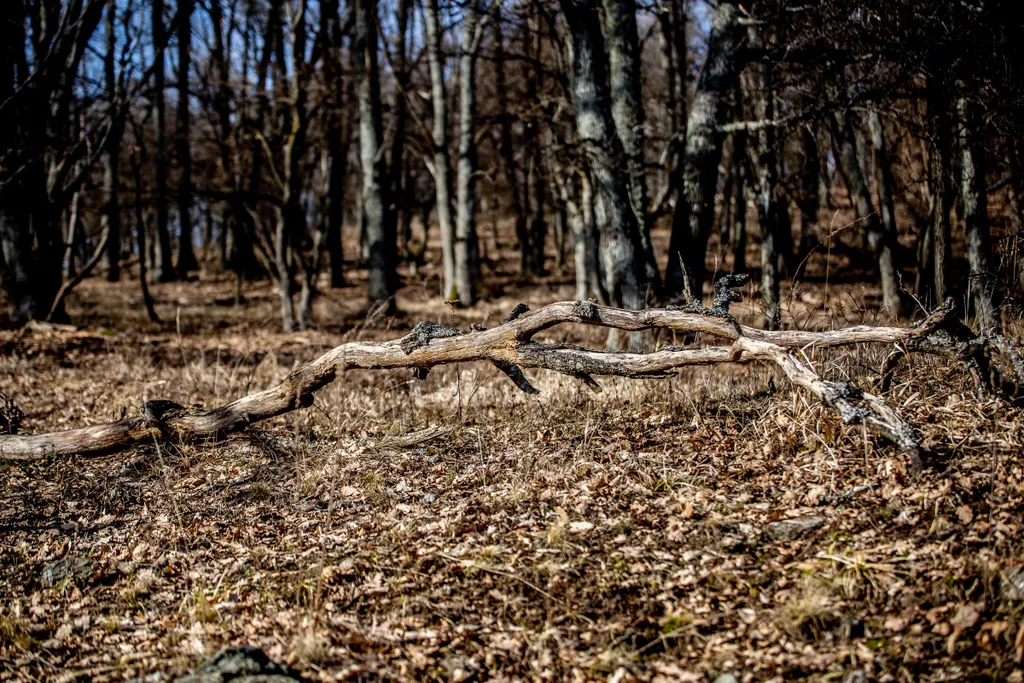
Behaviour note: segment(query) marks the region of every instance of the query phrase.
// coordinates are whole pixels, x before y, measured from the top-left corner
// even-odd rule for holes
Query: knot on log
[[[718,279],[715,284],[715,297],[711,311],[719,314],[728,315],[731,303],[737,303],[742,301],[742,295],[734,290],[745,285],[749,282],[750,278],[749,274],[743,273],[738,274],[728,274]]]
[[[518,303],[514,308],[507,317],[503,320],[502,324],[510,322],[516,319],[522,315],[530,310],[528,306],[523,303]]]
[[[9,398],[4,394],[0,392],[0,434],[17,434],[20,427],[21,422],[25,416],[16,404],[13,399]]]
[[[936,308],[922,323],[926,328],[930,321],[934,320],[939,321],[943,321],[948,319],[955,313],[955,301],[953,297],[947,297],[943,304]]]
[[[573,307],[572,313],[584,320],[593,320],[597,318],[597,300],[593,299],[588,299],[586,302],[582,301],[576,301]]]
[[[830,400],[840,399],[857,400],[863,397],[863,390],[854,384],[847,382],[831,382],[830,386],[832,390]]]
[[[149,421],[153,423],[161,423],[173,418],[182,416],[185,411],[184,407],[177,403],[169,400],[159,399],[152,399],[144,402],[142,409],[143,416]]]
[[[688,298],[683,305],[670,305],[665,308],[672,310],[679,310],[690,313],[715,317],[727,320],[733,325],[739,338],[743,336],[742,328],[738,321],[729,313],[730,304],[742,301],[742,295],[732,290],[745,284],[751,279],[747,273],[725,275],[717,280],[715,284],[715,297],[712,308],[705,307],[699,299]]]
[[[427,321],[421,321],[398,343],[407,356],[418,349],[428,345],[431,340],[441,338],[448,338],[464,334],[461,330]]]

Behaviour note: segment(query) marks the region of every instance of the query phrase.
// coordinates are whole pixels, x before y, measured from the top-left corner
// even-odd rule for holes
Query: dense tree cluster
[[[65,294],[97,267],[113,282],[136,263],[150,317],[157,318],[145,282],[185,279],[202,267],[234,273],[239,304],[246,279],[269,278],[279,289],[284,329],[305,328],[318,288],[344,286],[347,267],[368,269],[368,307],[392,307],[404,273],[415,276],[427,256],[427,239],[440,233],[438,297],[471,306],[485,289],[483,214],[514,223],[522,274],[537,275],[572,264],[578,296],[632,309],[701,294],[710,244],[719,244],[731,270],[747,270],[748,206],[755,217],[765,326],[780,325],[780,281],[794,276],[831,229],[818,218],[848,202],[864,242],[850,261],[881,286],[881,306],[893,316],[955,296],[984,330],[995,330],[1019,285],[1024,104],[1022,22],[1010,0],[821,0],[755,0],[744,4],[719,0],[321,0],[6,0],[0,4],[0,266],[12,321],[63,318]],[[346,255],[342,237],[351,233],[361,252]],[[655,247],[658,234],[669,236],[668,254]]]

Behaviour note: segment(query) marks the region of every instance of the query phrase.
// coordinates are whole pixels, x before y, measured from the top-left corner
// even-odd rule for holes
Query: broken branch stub
[[[823,379],[797,357],[796,351],[810,347],[833,347],[874,343],[899,345],[904,349],[971,359],[969,340],[953,339],[951,334],[938,334],[936,330],[950,325],[951,309],[941,309],[924,324],[912,328],[862,326],[819,332],[793,330],[768,331],[742,326],[728,313],[727,306],[738,296],[732,290],[746,281],[741,277],[719,280],[715,309],[702,308],[627,310],[602,306],[593,301],[553,303],[529,314],[521,304],[499,327],[467,331],[423,321],[401,339],[381,342],[353,342],[342,344],[289,374],[279,385],[206,411],[146,410],[147,414],[104,424],[38,435],[0,434],[0,459],[30,461],[56,456],[97,455],[152,442],[209,440],[244,429],[251,424],[312,405],[314,394],[350,369],[413,369],[421,378],[432,367],[475,361],[490,362],[525,392],[537,393],[521,369],[546,369],[579,379],[599,391],[594,375],[646,378],[665,377],[683,367],[726,363],[763,362],[775,365],[794,383],[838,411],[844,421],[862,424],[900,447],[918,468],[921,450],[917,433],[883,398]],[[634,331],[660,328],[686,333],[701,333],[705,339],[718,340],[718,345],[685,348],[668,347],[648,353],[606,352],[573,345],[540,342],[533,339],[541,332],[561,324],[580,324]]]

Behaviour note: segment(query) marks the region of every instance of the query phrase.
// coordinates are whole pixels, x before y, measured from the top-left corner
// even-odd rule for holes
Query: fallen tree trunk
[[[190,414],[169,401],[147,401],[142,415],[110,423],[38,435],[0,434],[0,459],[28,461],[57,456],[94,456],[146,443],[209,440],[244,429],[248,425],[312,405],[315,392],[337,379],[345,370],[414,368],[421,378],[432,367],[474,361],[490,361],[525,392],[538,393],[522,372],[522,368],[545,369],[573,376],[599,391],[594,374],[656,379],[682,367],[725,363],[768,362],[778,367],[792,383],[805,389],[836,410],[846,423],[862,423],[906,452],[915,470],[920,467],[921,446],[917,432],[880,398],[849,384],[825,381],[798,356],[808,348],[876,343],[897,345],[882,369],[888,378],[901,355],[913,350],[962,358],[970,365],[981,362],[985,346],[964,338],[966,328],[954,317],[951,302],[914,328],[861,326],[822,332],[760,330],[739,325],[728,312],[728,305],[740,297],[731,289],[745,283],[745,277],[728,276],[719,281],[715,305],[711,310],[694,303],[683,307],[634,311],[600,306],[593,302],[556,302],[526,316],[527,306],[520,304],[500,327],[467,332],[423,321],[403,338],[382,342],[353,342],[340,345],[289,374],[278,386],[236,400],[221,407]],[[666,347],[650,353],[605,352],[567,344],[546,343],[533,339],[541,331],[566,323],[603,326],[628,331],[665,329],[688,334],[699,333],[732,344],[692,348]]]

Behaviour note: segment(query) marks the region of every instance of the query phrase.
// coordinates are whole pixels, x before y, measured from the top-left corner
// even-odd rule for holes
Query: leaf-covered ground
[[[1024,529],[1024,473],[1019,456],[1024,424],[1018,407],[974,396],[964,372],[929,359],[913,358],[887,397],[921,428],[935,453],[923,478],[912,482],[900,455],[792,389],[770,369],[750,366],[697,370],[654,383],[604,379],[600,395],[561,377],[531,373],[542,394],[528,397],[484,364],[438,370],[419,383],[407,372],[351,372],[320,393],[312,409],[273,420],[222,444],[141,449],[100,458],[0,465],[0,680],[161,680],[186,670],[225,644],[253,644],[318,680],[612,680],[711,681],[725,672],[746,680],[1021,680],[1024,645]],[[182,288],[179,322],[162,328],[116,320],[139,313],[126,284],[122,310],[116,300],[89,311],[82,331],[0,332],[0,387],[28,413],[23,429],[34,432],[114,419],[154,397],[210,406],[274,384],[295,365],[348,338],[394,338],[425,316],[467,326],[472,319],[427,306],[428,295],[400,302],[407,316],[369,328],[349,325],[356,313],[331,300],[338,325],[289,337],[274,332],[271,293],[252,315],[212,305],[213,291]],[[818,355],[814,364],[825,376],[869,383],[885,348]],[[472,315],[492,323],[512,306],[508,298]]]

